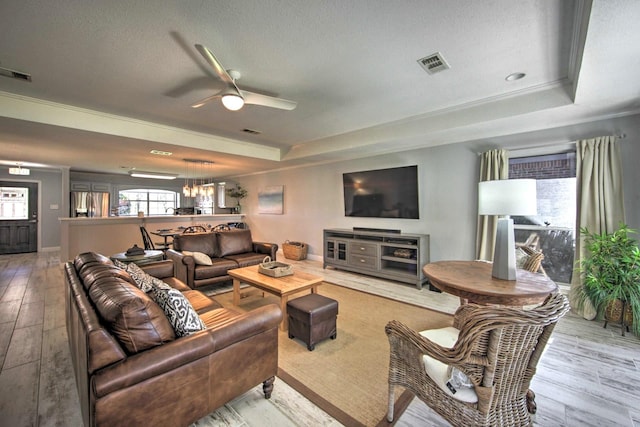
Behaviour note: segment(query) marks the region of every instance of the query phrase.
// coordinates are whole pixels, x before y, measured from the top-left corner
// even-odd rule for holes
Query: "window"
[[[509,179],[526,178],[536,179],[537,201],[537,215],[526,217],[514,217],[516,243],[526,243],[543,252],[545,257],[542,263],[543,268],[552,280],[562,283],[570,283],[573,269],[576,215],[576,181],[575,152],[567,153],[509,159]]]
[[[150,215],[163,215],[169,213],[173,213],[176,208],[179,207],[179,194],[173,191],[154,189],[132,189],[130,190],[123,190],[119,192],[119,199],[118,214],[121,216],[137,216],[139,212],[144,212],[145,216]]]
[[[0,190],[0,219],[5,220],[15,220],[28,219],[28,213],[29,189],[20,187],[2,187]]]

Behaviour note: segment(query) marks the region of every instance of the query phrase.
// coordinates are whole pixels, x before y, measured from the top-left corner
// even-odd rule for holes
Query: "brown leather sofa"
[[[278,245],[274,243],[253,242],[250,229],[233,229],[235,230],[190,234],[175,235],[173,242],[173,249],[166,251],[166,258],[174,261],[175,269],[175,276],[184,282],[193,289],[203,286],[219,284],[233,279],[227,274],[228,270],[243,267],[260,264],[267,255],[275,262]],[[198,258],[188,254],[193,252],[206,255],[206,264],[198,262]]]
[[[193,290],[174,277],[173,261],[162,261],[142,266],[145,270],[181,292],[186,297],[207,328],[183,337],[176,336],[162,309],[133,282],[129,273],[114,266],[108,258],[94,253],[83,253],[65,264],[66,325],[83,417],[85,426],[120,426],[129,425],[184,426],[194,422],[262,382],[266,399],[270,397],[277,368],[278,346],[278,327],[282,315],[279,306],[270,305],[245,313],[225,308],[199,291]]]

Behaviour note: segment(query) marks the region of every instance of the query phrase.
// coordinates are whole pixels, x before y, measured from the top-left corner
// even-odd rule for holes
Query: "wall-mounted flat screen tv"
[[[357,172],[343,173],[343,187],[344,193],[345,215],[353,217],[369,217],[419,219],[419,209],[418,186],[417,165],[411,166]]]

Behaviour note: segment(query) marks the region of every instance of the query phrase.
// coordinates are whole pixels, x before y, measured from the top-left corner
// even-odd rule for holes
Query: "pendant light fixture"
[[[183,187],[183,195],[188,198],[205,197],[213,197],[215,189],[215,185],[211,176],[211,169],[214,162],[205,160],[189,159],[184,159],[186,167],[185,176],[185,183]],[[210,178],[206,178],[206,176],[210,176]]]

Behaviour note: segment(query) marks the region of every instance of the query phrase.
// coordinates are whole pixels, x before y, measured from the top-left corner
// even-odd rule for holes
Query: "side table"
[[[556,283],[544,274],[534,273],[524,270],[516,270],[516,280],[510,281],[492,277],[492,264],[480,261],[439,261],[424,265],[423,270],[432,285],[444,292],[457,296],[464,300],[481,304],[491,304],[511,306],[522,306],[544,302],[547,296],[558,289]]]
[[[147,264],[148,263],[163,260],[163,251],[159,250],[145,250],[143,255],[127,256],[125,252],[118,253],[110,256],[111,260],[116,260],[120,261],[124,263],[130,263],[132,262],[139,265]]]

